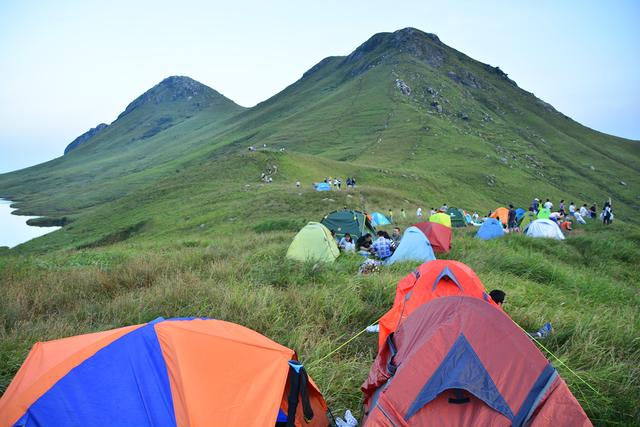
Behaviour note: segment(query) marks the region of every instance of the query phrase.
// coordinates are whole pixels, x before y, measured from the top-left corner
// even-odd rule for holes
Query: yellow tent
[[[429,219],[430,222],[434,222],[449,227],[447,228],[451,228],[451,218],[448,214],[442,213],[437,213],[435,214],[430,216]]]

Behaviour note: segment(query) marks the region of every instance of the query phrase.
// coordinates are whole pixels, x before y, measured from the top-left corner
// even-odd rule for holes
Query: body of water
[[[19,216],[10,214],[16,209],[10,208],[11,201],[0,199],[0,247],[3,246],[13,247],[24,242],[59,229],[61,227],[39,227],[27,225],[26,220],[37,217],[29,216]]]

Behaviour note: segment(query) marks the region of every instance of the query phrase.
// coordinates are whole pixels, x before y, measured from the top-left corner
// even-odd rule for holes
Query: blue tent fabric
[[[130,425],[135,426],[160,426],[175,427],[176,423],[170,386],[167,369],[153,323],[150,323],[125,335],[87,359],[65,376],[39,398],[15,425],[20,426],[64,425],[103,426]],[[113,399],[113,396],[122,396],[122,399]],[[153,395],[153,399],[144,398]]]
[[[487,240],[502,237],[504,234],[504,230],[502,226],[501,222],[494,218],[487,218],[480,227],[475,237],[480,239]]]
[[[405,417],[407,421],[425,405],[434,399],[445,390],[454,389],[461,389],[466,390],[509,419],[513,421],[514,415],[511,409],[497,388],[494,382],[479,358],[463,334],[461,334],[451,348],[440,365],[421,390],[411,405]]]
[[[315,186],[316,191],[329,191],[331,190],[331,186],[327,183],[323,182],[319,182],[321,183],[316,183]]]
[[[404,233],[399,245],[391,257],[386,262],[386,264],[392,264],[396,262],[409,261],[416,261],[425,262],[437,259],[436,258],[431,245],[428,239],[421,230],[416,227],[408,227]]]
[[[374,212],[371,214],[372,220],[372,225],[374,226],[378,226],[391,224],[387,217],[386,217],[382,214],[378,212]]]
[[[519,223],[522,218],[523,218],[527,211],[525,209],[521,208],[517,208],[516,211],[516,219]]]

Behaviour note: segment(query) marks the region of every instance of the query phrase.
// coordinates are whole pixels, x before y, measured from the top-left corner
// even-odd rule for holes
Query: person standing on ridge
[[[539,208],[539,200],[538,198],[534,198],[532,205],[533,210],[537,215]]]
[[[392,209],[389,209],[388,214],[388,218],[391,223],[393,223],[393,213]]]
[[[559,210],[558,212],[560,212],[562,216],[565,216],[566,214],[564,200],[563,198],[561,201],[560,199]]]
[[[543,205],[546,209],[551,210],[553,207],[553,203],[547,198],[544,204]]]
[[[422,216],[422,208],[420,207],[418,207],[416,211],[416,216],[419,218],[423,217]]]
[[[405,208],[401,208],[401,217],[404,219],[406,219],[406,213],[404,209]]]

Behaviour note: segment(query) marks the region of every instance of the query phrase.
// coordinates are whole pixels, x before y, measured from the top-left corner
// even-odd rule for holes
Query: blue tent
[[[517,208],[516,211],[516,219],[518,223],[520,222],[526,213],[527,212],[525,209],[521,208]]]
[[[316,191],[329,191],[331,190],[331,186],[327,183],[323,182],[319,182],[321,183],[316,183],[315,186]]]
[[[396,262],[409,261],[416,261],[425,262],[437,259],[436,258],[431,245],[428,239],[422,231],[416,227],[413,226],[406,229],[400,242],[400,243],[393,254],[386,262],[386,264],[392,264]]]
[[[501,222],[494,218],[487,218],[480,227],[475,237],[480,239],[487,240],[502,237],[504,234],[504,230]]]
[[[372,225],[374,226],[378,226],[391,224],[387,217],[386,217],[382,214],[378,212],[374,212],[371,214],[372,220]]]

